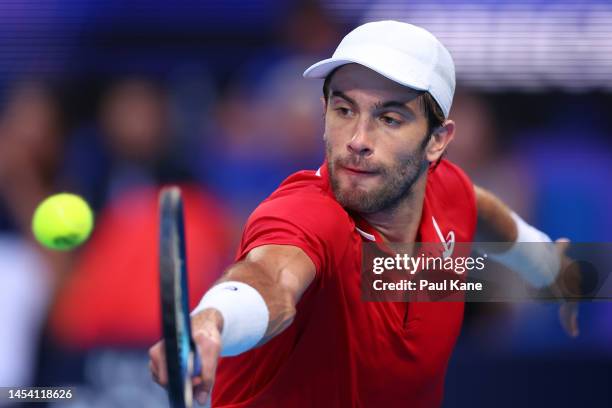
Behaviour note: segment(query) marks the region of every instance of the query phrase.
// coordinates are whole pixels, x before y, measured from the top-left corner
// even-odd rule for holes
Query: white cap
[[[331,58],[320,61],[306,69],[303,76],[307,78],[324,78],[337,67],[349,63],[358,63],[402,85],[421,91],[428,91],[440,106],[446,118],[448,117],[455,89],[455,70],[453,60],[449,52],[435,36],[426,30],[411,24],[389,20],[364,24],[354,29],[343,38]]]

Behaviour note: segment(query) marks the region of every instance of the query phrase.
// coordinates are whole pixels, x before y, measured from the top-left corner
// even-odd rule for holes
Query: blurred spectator
[[[121,377],[99,378],[99,361],[118,360],[130,361],[132,366],[125,369],[136,371],[147,366],[146,348],[161,336],[158,259],[159,232],[158,198],[159,186],[167,183],[180,184],[184,196],[191,306],[195,305],[202,294],[220,274],[229,254],[227,226],[229,218],[219,202],[200,186],[192,182],[188,170],[181,161],[181,146],[175,144],[169,118],[171,110],[164,89],[154,83],[140,79],[130,79],[113,84],[102,100],[98,124],[76,134],[66,155],[65,175],[97,208],[96,226],[91,238],[80,254],[51,311],[48,334],[42,345],[42,357],[38,381],[42,384],[80,384],[83,396],[75,401],[76,406],[115,406],[133,401],[135,395],[154,404],[160,404],[163,393],[152,393],[142,386],[142,379],[129,380]],[[99,360],[100,352],[107,357]]]
[[[449,147],[449,158],[463,168],[472,179],[475,184],[493,192],[518,213],[527,219],[532,219],[532,191],[533,187],[530,175],[522,166],[517,165],[516,158],[509,154],[511,150],[511,140],[500,126],[490,102],[485,95],[466,89],[459,88],[456,92],[450,116],[457,124],[457,129],[455,138]]]
[[[62,121],[58,104],[50,90],[42,84],[31,82],[16,85],[3,104],[0,116],[0,319],[3,323],[0,333],[0,386],[15,386],[32,384],[33,376],[33,363],[35,359],[35,348],[50,296],[58,277],[67,267],[71,255],[46,251],[33,242],[30,226],[31,218],[36,205],[57,187],[56,176],[63,146]]]
[[[234,211],[244,218],[288,175],[303,168],[313,168],[320,165],[323,157],[322,126],[322,108],[319,100],[321,88],[302,80],[300,73],[306,62],[304,58],[280,62],[260,77],[255,90],[255,84],[250,84],[248,89],[239,88],[226,95],[217,112],[217,125],[211,145],[202,154],[200,172],[216,191],[233,205]]]
[[[155,341],[161,334],[160,318],[158,258],[159,235],[158,188],[140,187],[125,193],[113,200],[98,215],[95,233],[75,264],[70,280],[65,285],[52,313],[51,326],[53,335],[62,345],[82,350],[102,346],[145,346]],[[190,298],[193,308],[204,291],[221,273],[225,261],[229,259],[228,241],[225,229],[226,216],[219,203],[204,193],[197,185],[181,184],[185,208],[188,267],[190,274]]]
[[[16,236],[0,234],[0,318],[2,322],[2,329],[0,333],[0,386],[24,386],[33,385],[35,373],[34,369],[37,355],[36,348],[49,301],[52,283],[51,271],[45,259],[33,244]]]
[[[125,407],[134,406],[167,407],[167,397],[163,389],[155,386],[148,373],[147,347],[161,337],[161,313],[158,262],[159,231],[158,218],[158,189],[141,187],[125,193],[115,199],[99,214],[95,233],[84,250],[52,311],[49,332],[44,344],[38,380],[39,385],[73,385],[79,387],[75,399],[62,407]],[[182,184],[185,210],[190,297],[190,307],[194,308],[204,292],[220,274],[229,256],[225,228],[227,219],[219,204],[195,185]]]
[[[262,49],[256,58],[247,62],[239,68],[228,86],[216,112],[216,126],[209,130],[211,137],[206,149],[215,153],[205,155],[206,159],[200,162],[200,171],[217,191],[231,202],[236,212],[244,218],[291,173],[303,169],[319,167],[323,159],[323,109],[320,101],[322,82],[304,80],[301,75],[305,68],[336,44],[340,36],[340,30],[324,12],[317,2],[300,2],[289,16],[278,34],[278,41],[266,49]]]
[[[108,201],[135,186],[151,186],[160,183],[193,179],[187,162],[181,160],[182,146],[175,144],[170,126],[170,108],[164,88],[152,81],[141,78],[130,78],[113,83],[102,98],[97,123],[84,126],[73,135],[68,146],[63,174],[75,191],[84,195],[96,210],[102,209]]]
[[[0,121],[0,202],[3,207],[0,216],[0,229],[7,231],[19,231],[25,235],[29,234],[31,216],[36,205],[55,188],[58,166],[61,161],[64,140],[59,108],[50,90],[40,83],[28,82],[16,86],[9,94],[2,110]]]

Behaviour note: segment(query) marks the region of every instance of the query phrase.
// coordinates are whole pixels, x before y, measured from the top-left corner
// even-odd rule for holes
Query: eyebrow
[[[331,97],[339,97],[354,105],[356,105],[356,102],[351,98],[342,92],[337,90],[332,90],[331,95]]]
[[[414,117],[416,113],[404,103],[398,101],[390,100],[392,101],[381,102],[377,102],[374,106],[374,110],[379,110],[387,108],[397,108],[406,112]],[[340,91],[336,90],[331,90],[331,97],[338,97],[343,99],[353,105],[356,105],[356,103],[353,99],[349,97],[344,93]]]

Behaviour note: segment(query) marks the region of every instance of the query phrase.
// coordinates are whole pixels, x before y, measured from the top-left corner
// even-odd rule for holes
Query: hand
[[[200,358],[200,362],[202,369],[200,375],[192,379],[194,396],[200,405],[205,405],[209,399],[214,382],[216,369],[221,350],[221,344],[222,318],[219,312],[213,309],[207,309],[191,317],[192,331],[192,335]],[[150,362],[149,366],[154,380],[160,385],[165,387],[168,383],[168,377],[164,347],[163,341],[160,341],[149,349]]]
[[[566,238],[561,238],[555,241],[555,245],[561,258],[561,267],[560,272],[556,280],[551,286],[554,294],[560,298],[563,302],[559,309],[559,316],[562,327],[570,337],[577,337],[579,334],[578,321],[578,302],[574,300],[565,300],[566,298],[579,296],[581,292],[580,286],[581,282],[580,270],[577,263],[573,262],[565,253],[570,245],[570,241]]]

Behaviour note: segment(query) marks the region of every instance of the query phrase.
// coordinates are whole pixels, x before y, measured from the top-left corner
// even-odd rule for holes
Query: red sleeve
[[[318,273],[329,265],[333,265],[338,256],[344,252],[352,231],[351,222],[348,215],[339,204],[329,197],[322,194],[290,194],[285,196],[274,197],[262,202],[250,216],[245,227],[237,257],[237,261],[241,259],[251,250],[256,247],[269,244],[284,245],[292,245],[300,248],[310,257],[314,264]]]

